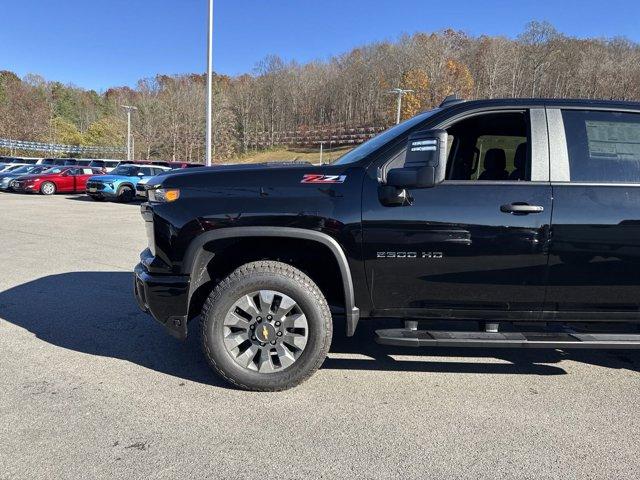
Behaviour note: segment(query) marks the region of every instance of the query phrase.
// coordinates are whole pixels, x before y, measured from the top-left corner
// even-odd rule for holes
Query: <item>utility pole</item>
[[[320,165],[324,164],[323,163],[323,144],[325,143],[324,141],[320,141]]]
[[[397,95],[397,107],[396,120],[396,124],[400,124],[401,114],[401,104],[403,95],[413,92],[415,90],[407,89],[402,89],[398,87],[385,92],[389,94],[393,94]]]
[[[206,123],[206,166],[211,166],[212,162],[212,69],[213,57],[212,59],[213,25],[213,0],[208,0],[208,25],[207,48],[207,90]]]
[[[121,107],[125,109],[127,113],[127,161],[131,161],[131,113],[133,110],[137,110],[137,107],[128,105],[121,105]]]

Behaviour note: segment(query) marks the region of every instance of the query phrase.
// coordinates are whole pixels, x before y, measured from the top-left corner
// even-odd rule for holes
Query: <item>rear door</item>
[[[388,168],[402,166],[404,149],[391,153],[378,164],[381,170],[370,169],[363,191],[363,241],[366,270],[375,311],[379,314],[437,317],[540,319],[546,284],[547,255],[546,246],[551,214],[551,190],[549,182],[547,133],[544,109],[524,110],[477,114],[437,127],[446,129],[451,142],[447,168],[447,180],[434,188],[410,189],[411,203],[403,206],[386,206],[381,203],[378,192]]]
[[[75,188],[76,192],[84,192],[86,189],[86,185],[88,178],[95,174],[92,168],[78,168],[78,174],[76,178]]]
[[[638,319],[640,308],[640,113],[633,112],[579,109],[548,109],[551,159],[551,173],[554,204],[548,290],[545,305],[545,317],[549,319]]]

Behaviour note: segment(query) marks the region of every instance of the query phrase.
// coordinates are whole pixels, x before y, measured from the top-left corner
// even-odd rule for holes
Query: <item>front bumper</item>
[[[13,190],[19,193],[33,193],[39,191],[39,187],[36,187],[36,185],[32,184],[17,183],[13,188]]]
[[[139,198],[147,199],[147,193],[146,189],[144,185],[137,184],[136,187],[136,196]]]
[[[116,187],[110,187],[109,184],[100,182],[92,181],[87,182],[85,193],[93,197],[106,198],[117,198]]]
[[[164,325],[170,334],[179,339],[185,339],[187,335],[187,327],[190,283],[189,276],[183,275],[162,275],[149,273],[145,265],[141,262],[134,268],[134,292],[138,305],[144,312],[149,313],[159,322]]]

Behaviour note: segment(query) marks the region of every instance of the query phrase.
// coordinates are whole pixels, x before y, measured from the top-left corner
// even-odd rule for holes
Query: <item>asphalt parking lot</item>
[[[372,325],[362,324],[354,339],[345,340],[340,325],[329,357],[319,372],[297,389],[279,393],[248,393],[229,388],[211,373],[200,353],[197,333],[182,344],[167,335],[151,318],[139,312],[131,291],[131,270],[146,242],[138,204],[95,203],[82,196],[0,195],[0,478],[142,478],[479,478],[638,478],[640,474],[640,353],[628,351],[577,351],[399,350],[373,344]]]

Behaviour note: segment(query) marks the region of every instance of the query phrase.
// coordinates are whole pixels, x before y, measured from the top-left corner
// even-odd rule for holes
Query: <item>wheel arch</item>
[[[182,273],[190,275],[191,279],[189,295],[189,306],[198,294],[198,290],[205,286],[213,280],[209,274],[208,267],[215,257],[215,251],[208,250],[207,246],[223,240],[257,240],[261,238],[276,239],[298,240],[302,242],[311,242],[326,249],[334,260],[341,278],[341,292],[343,296],[347,336],[352,336],[355,331],[359,317],[359,310],[356,306],[352,274],[344,250],[334,238],[322,232],[292,227],[231,227],[218,230],[205,232],[194,239],[187,249],[182,266]]]

